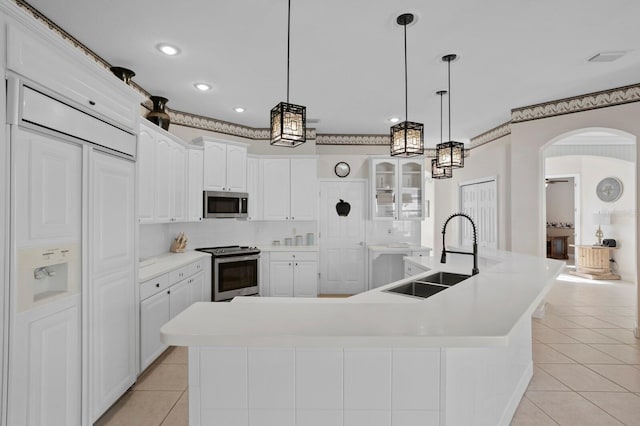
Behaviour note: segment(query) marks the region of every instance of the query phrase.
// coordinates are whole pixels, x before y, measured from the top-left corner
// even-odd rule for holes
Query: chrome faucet
[[[443,226],[442,233],[442,246],[441,263],[446,263],[446,253],[464,254],[473,256],[473,264],[472,275],[475,275],[479,273],[477,257],[478,257],[477,240],[477,235],[476,226],[474,222],[470,216],[464,213],[454,213],[448,217]],[[457,251],[450,250],[446,250],[445,241],[446,227],[450,220],[457,216],[467,218],[471,223],[473,230],[473,253]]]

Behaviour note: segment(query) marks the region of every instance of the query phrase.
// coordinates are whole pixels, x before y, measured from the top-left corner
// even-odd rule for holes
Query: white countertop
[[[144,282],[169,272],[170,271],[198,260],[204,257],[210,257],[209,253],[197,251],[187,251],[183,253],[174,253],[168,252],[161,255],[146,259],[140,262],[139,267],[138,278],[139,282]]]
[[[408,282],[436,271],[445,271],[469,274],[472,266],[471,256],[449,254],[447,264],[439,264],[439,257],[407,258],[431,271],[365,292],[347,299],[330,299],[321,302],[317,299],[289,298],[280,300],[273,298],[254,298],[244,303],[196,303],[161,328],[162,339],[166,344],[184,346],[235,346],[358,347],[484,347],[506,344],[513,326],[524,316],[530,316],[543,299],[564,266],[564,262],[501,251],[487,251],[480,248],[479,274],[426,299],[420,299],[384,292],[386,288]]]
[[[311,252],[315,252],[319,251],[319,247],[316,245],[313,246],[299,245],[298,246],[294,245],[289,246],[285,245],[260,245],[256,246],[262,251],[267,252],[291,252],[295,251],[302,252],[300,251]]]

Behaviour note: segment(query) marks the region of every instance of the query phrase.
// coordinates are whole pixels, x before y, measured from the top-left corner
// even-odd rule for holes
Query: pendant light
[[[399,156],[410,157],[424,154],[423,127],[422,123],[412,122],[408,121],[408,99],[407,64],[407,49],[406,26],[410,24],[414,19],[414,15],[410,13],[399,15],[396,22],[404,27],[404,52],[405,74],[405,121],[395,125],[390,128],[391,145],[390,150],[391,156]]]
[[[441,179],[452,178],[452,167],[438,167],[436,158],[431,160],[431,175],[433,179]],[[443,95],[447,94],[447,91],[441,90],[435,93],[440,96],[440,142],[442,145],[443,139]]]
[[[437,167],[464,168],[464,144],[462,143],[451,140],[451,87],[450,65],[458,56],[454,54],[450,54],[442,57],[443,61],[448,63],[448,102],[449,112],[448,116],[449,126],[449,141],[437,145],[436,150]]]
[[[296,147],[306,142],[306,107],[289,103],[290,36],[290,32],[291,0],[288,0],[288,16],[287,39],[287,102],[281,102],[271,110],[270,119],[271,136],[269,144],[277,146]]]

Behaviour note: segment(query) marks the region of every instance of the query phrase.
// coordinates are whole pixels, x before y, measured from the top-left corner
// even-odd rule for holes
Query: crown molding
[[[498,139],[507,135],[511,134],[511,122],[509,121],[493,128],[475,137],[470,139],[470,149],[476,148],[480,146]]]
[[[512,124],[623,104],[640,101],[640,83],[636,84],[548,102],[512,109],[511,114],[511,121],[498,126],[472,138],[470,146],[465,152],[510,134]],[[166,108],[173,124],[257,140],[269,140],[269,129],[251,127],[190,113],[174,110]],[[53,22],[24,0],[5,0],[15,4],[33,18],[96,63],[108,70],[112,67],[109,63]],[[315,129],[307,129],[307,139],[315,139],[317,145],[345,145],[376,146],[389,145],[389,135],[317,134]],[[151,94],[132,80],[129,85],[140,94],[148,99]],[[425,156],[435,157],[435,149],[425,149]],[[142,104],[146,109],[151,110],[149,100]]]
[[[561,115],[585,111],[640,101],[640,83],[637,84],[601,91],[524,107],[513,109],[511,115],[512,115],[511,122],[515,123],[551,117]]]

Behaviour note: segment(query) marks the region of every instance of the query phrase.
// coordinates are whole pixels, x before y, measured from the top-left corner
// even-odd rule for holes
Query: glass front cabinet
[[[424,216],[424,159],[405,159],[371,158],[370,163],[371,199],[371,219],[376,220],[422,220]]]

